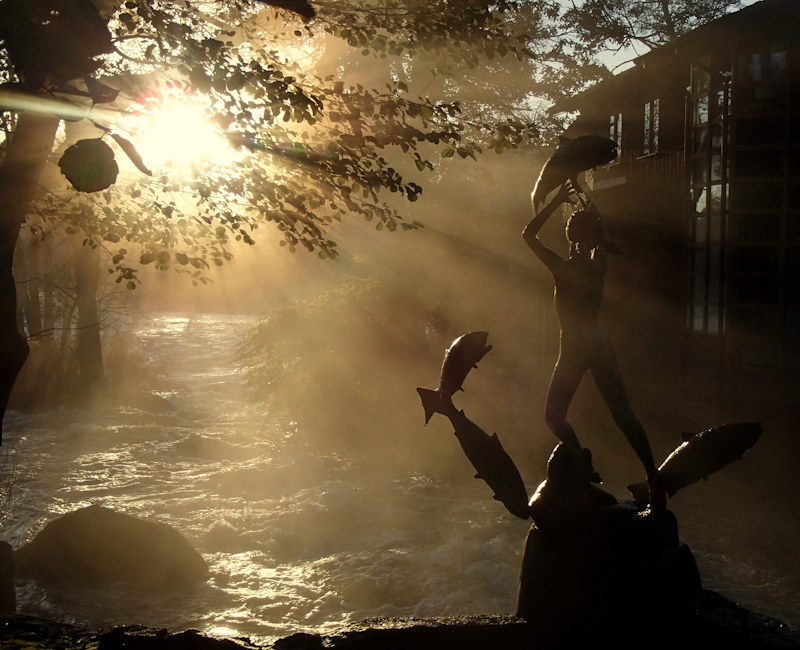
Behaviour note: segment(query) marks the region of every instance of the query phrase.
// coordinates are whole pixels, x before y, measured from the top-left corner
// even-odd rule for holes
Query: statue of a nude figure
[[[650,507],[665,507],[666,496],[645,431],[632,411],[623,384],[615,352],[609,340],[599,327],[597,321],[603,292],[608,253],[619,254],[618,248],[605,240],[600,213],[593,205],[577,210],[567,222],[566,234],[571,246],[570,258],[565,260],[539,240],[538,234],[546,221],[561,203],[571,203],[570,194],[576,190],[568,180],[562,186],[555,198],[537,214],[534,203],[534,217],[522,233],[525,241],[553,275],[555,283],[555,306],[560,325],[560,341],[559,356],[551,379],[546,402],[545,417],[547,425],[562,442],[577,453],[584,453],[573,429],[566,419],[569,406],[585,372],[590,371],[617,424],[628,440],[644,466],[650,491]],[[599,476],[593,472],[594,480],[599,482]]]

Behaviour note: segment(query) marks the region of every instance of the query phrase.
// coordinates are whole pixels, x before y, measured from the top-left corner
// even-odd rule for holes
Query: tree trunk
[[[42,331],[43,325],[40,298],[41,272],[40,263],[40,236],[38,233],[30,232],[28,238],[26,236],[28,269],[28,282],[26,283],[28,296],[28,308],[30,313],[30,317],[26,319],[29,328],[28,335],[32,336]]]
[[[15,288],[17,287],[16,278],[23,278],[19,281],[24,283],[26,278],[28,277],[26,256],[22,246],[16,246],[13,263],[13,272],[15,280]],[[28,334],[25,316],[26,308],[24,304],[27,298],[27,292],[24,284],[19,285],[20,290],[17,302],[17,310],[16,314],[17,326],[18,331],[24,335]]]
[[[54,385],[59,391],[64,384],[64,378],[67,374],[67,366],[69,365],[71,357],[71,341],[73,316],[76,309],[76,304],[64,306],[60,330],[61,330],[57,354],[58,358],[56,369],[56,376]]]
[[[54,328],[56,319],[54,290],[52,282],[53,253],[52,239],[55,231],[51,230],[42,234],[41,244],[42,248],[40,259],[40,268],[42,275],[42,281],[41,286],[43,297],[43,329],[49,331]]]
[[[677,36],[672,16],[670,12],[669,4],[669,0],[661,0],[661,5],[662,15],[664,20],[666,33],[669,41],[676,40]]]
[[[97,308],[97,292],[100,270],[100,249],[81,244],[81,236],[70,237],[73,247],[73,261],[76,283],[76,300],[78,311],[78,328],[77,359],[79,367],[82,388],[91,401],[104,386],[105,380],[100,333],[100,326]]]
[[[31,337],[43,330],[39,294],[39,268],[38,239],[36,235],[23,229],[20,234],[15,251],[15,278],[20,283],[16,285],[18,292],[18,304],[24,318],[25,328],[19,330]]]
[[[13,259],[20,228],[24,220],[42,171],[52,150],[60,118],[47,114],[19,113],[15,133],[6,147],[6,154],[0,169],[0,443],[2,439],[2,422],[15,381],[28,355],[29,347],[26,340],[17,328],[17,295],[13,273]]]

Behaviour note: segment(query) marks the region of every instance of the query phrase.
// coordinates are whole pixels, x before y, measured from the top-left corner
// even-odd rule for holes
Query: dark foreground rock
[[[548,477],[538,487],[529,505],[535,524],[531,527],[524,546],[516,614],[527,621],[538,641],[546,646],[590,645],[599,637],[618,644],[623,639],[635,639],[662,627],[667,635],[678,619],[686,619],[686,625],[693,625],[680,605],[701,593],[701,580],[691,549],[679,539],[677,517],[662,504],[652,508],[641,508],[634,502],[618,502],[614,496],[594,484],[590,452],[584,449],[577,452],[559,442],[548,460]],[[647,621],[647,629],[639,629],[638,621]]]
[[[16,611],[16,598],[14,580],[14,564],[13,551],[11,545],[4,541],[0,541],[0,611],[12,612]]]
[[[539,650],[588,646],[545,644],[537,637],[533,628],[521,618],[505,615],[449,617],[421,619],[411,618],[371,619],[342,629],[339,633],[325,636],[299,632],[267,646],[255,646],[243,639],[234,640],[210,638],[191,630],[173,634],[166,631],[142,627],[125,627],[97,633],[53,622],[0,612],[0,646],[5,650],[74,650],[91,648],[99,650],[237,650],[258,647],[280,650],[316,650],[331,648],[343,650]],[[800,648],[800,631],[791,629],[777,620],[748,611],[712,591],[701,591],[696,597],[687,600],[670,613],[656,612],[647,620],[632,621],[624,612],[619,612],[617,631],[612,637],[597,637],[591,647],[607,647],[619,650],[648,648],[652,649],[723,648],[727,650],[768,650],[782,648]]]
[[[90,506],[67,514],[51,522],[30,542],[14,552],[16,576],[51,582],[64,582],[79,585],[103,585],[125,582],[141,588],[163,591],[182,588],[207,579],[208,572],[206,564],[202,557],[177,530],[163,524],[143,520],[98,506]]]

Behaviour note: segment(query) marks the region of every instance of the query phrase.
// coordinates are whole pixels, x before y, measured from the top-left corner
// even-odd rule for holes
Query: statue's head
[[[604,241],[602,223],[596,214],[589,210],[583,209],[575,212],[569,219],[567,223],[566,233],[568,240],[582,248],[592,249],[598,246]]]
[[[621,250],[614,244],[605,238],[603,227],[599,215],[591,210],[583,209],[575,212],[569,219],[567,223],[566,234],[569,241],[576,246],[579,251],[590,251],[601,246],[605,252],[614,255],[621,255]]]

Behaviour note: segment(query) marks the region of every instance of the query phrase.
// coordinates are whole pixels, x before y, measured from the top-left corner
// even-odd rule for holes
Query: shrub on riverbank
[[[244,374],[246,388],[251,399],[266,403],[307,431],[358,447],[389,444],[394,447],[398,437],[421,428],[422,412],[414,387],[437,378],[437,368],[430,359],[438,359],[454,336],[445,318],[434,309],[402,290],[375,279],[347,276],[341,281],[307,300],[288,303],[260,321],[245,337],[238,349],[236,360]]]

